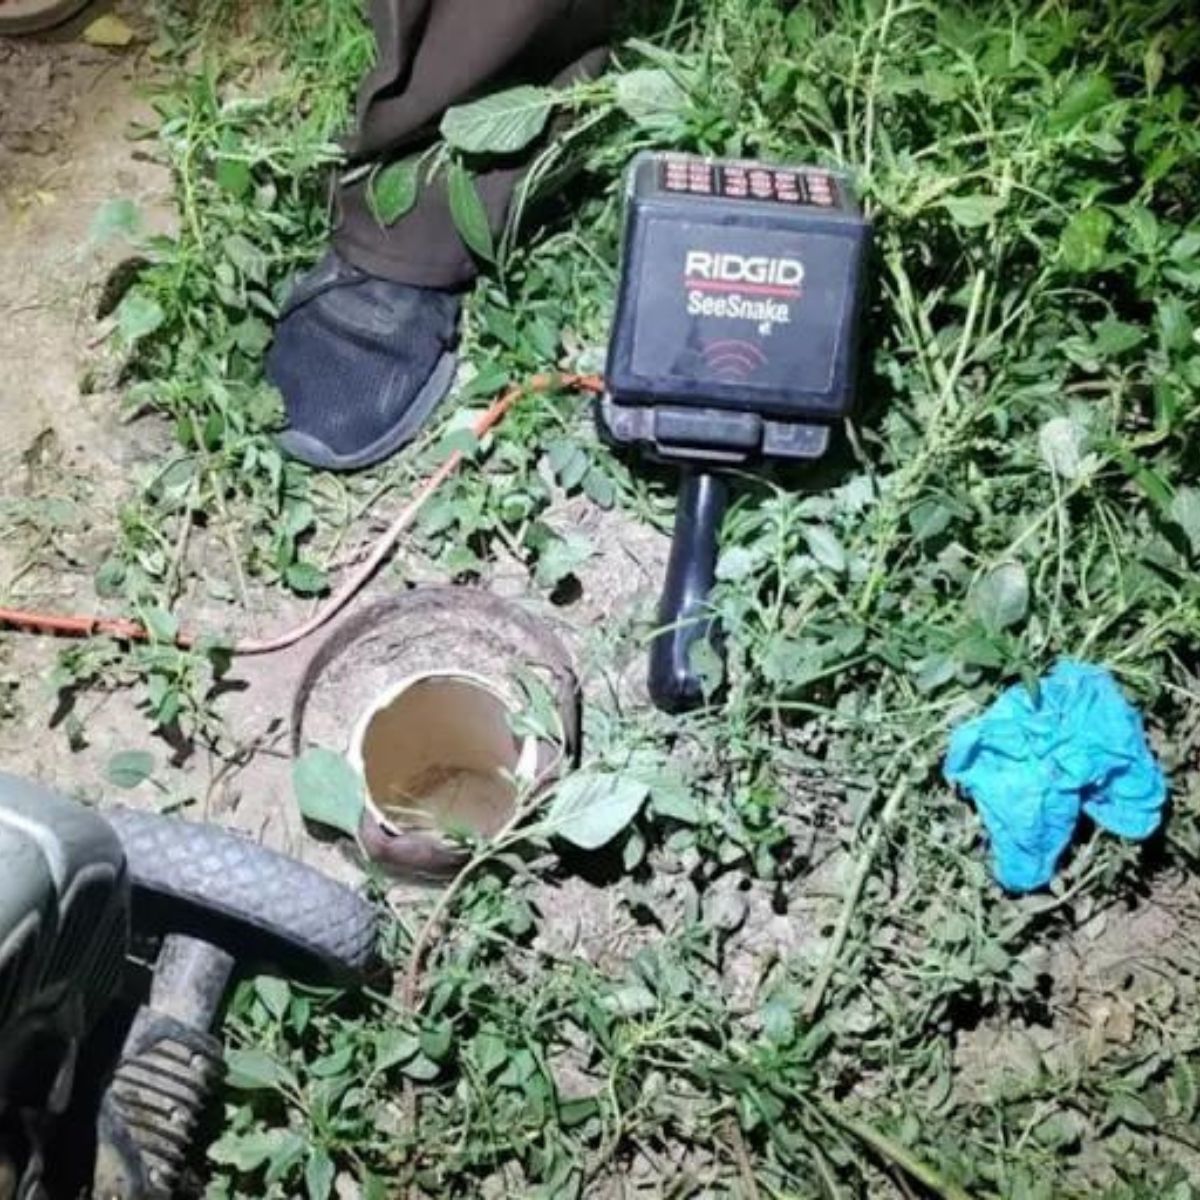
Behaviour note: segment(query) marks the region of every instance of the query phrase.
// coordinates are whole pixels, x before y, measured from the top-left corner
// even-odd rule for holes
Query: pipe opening
[[[369,800],[378,819],[395,831],[418,828],[493,837],[514,814],[525,747],[514,735],[509,725],[510,709],[504,699],[483,680],[463,675],[431,675],[403,683],[376,703],[364,717],[354,747],[361,762]]]

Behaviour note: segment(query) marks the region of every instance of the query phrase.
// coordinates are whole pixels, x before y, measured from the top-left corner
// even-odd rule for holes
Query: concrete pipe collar
[[[440,877],[459,870],[468,856],[457,833],[492,838],[513,818],[519,799],[545,786],[578,751],[580,694],[570,654],[552,628],[516,603],[468,588],[424,588],[377,602],[359,611],[338,626],[314,653],[296,690],[291,719],[293,755],[317,744],[344,753],[364,778],[366,803],[358,836],[368,857],[393,873],[413,877]],[[553,698],[563,735],[561,746],[514,734],[510,718],[524,705],[523,679],[538,678]]]

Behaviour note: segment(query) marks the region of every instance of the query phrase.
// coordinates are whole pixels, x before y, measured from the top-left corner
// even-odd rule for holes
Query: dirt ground
[[[60,612],[96,610],[92,576],[107,549],[131,479],[155,466],[171,444],[171,432],[157,418],[125,419],[116,392],[86,386],[102,346],[104,327],[95,316],[105,281],[129,250],[93,242],[90,229],[99,207],[111,198],[134,200],[152,231],[171,228],[170,181],[129,136],[130,126],[149,115],[138,85],[151,71],[142,40],[118,51],[90,46],[77,39],[56,42],[0,41],[0,363],[0,535],[0,594],[8,604]],[[236,742],[265,747],[236,773],[202,750],[185,762],[171,762],[171,748],[153,738],[131,692],[87,697],[81,705],[87,744],[72,754],[61,722],[54,722],[58,699],[49,677],[62,644],[50,638],[0,633],[0,703],[7,720],[0,721],[0,766],[91,801],[162,807],[180,803],[300,855],[314,854],[339,875],[354,873],[341,857],[303,837],[291,803],[283,728],[291,691],[308,651],[302,648],[234,672],[235,685],[221,707]],[[149,749],[160,765],[152,781],[116,795],[103,776],[106,762],[121,749]],[[293,613],[285,600],[263,623],[285,623]],[[136,13],[121,10],[137,30]]]

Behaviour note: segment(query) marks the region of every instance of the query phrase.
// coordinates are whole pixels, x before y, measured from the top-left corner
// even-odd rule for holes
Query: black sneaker
[[[280,446],[291,456],[319,469],[348,470],[366,467],[387,458],[415,436],[454,382],[459,304],[458,294],[393,282],[364,273],[331,251],[296,286],[282,314],[266,364],[266,377],[282,391],[289,425],[279,438]]]

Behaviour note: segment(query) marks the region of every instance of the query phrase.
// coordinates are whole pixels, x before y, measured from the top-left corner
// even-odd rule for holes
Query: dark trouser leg
[[[372,0],[371,15],[379,47],[378,64],[364,82],[359,95],[359,127],[350,149],[355,163],[394,158],[431,143],[445,108],[514,83],[554,83],[597,72],[602,66],[614,0]],[[412,211],[390,228],[381,227],[366,205],[366,181],[361,180],[338,191],[339,224],[333,241],[337,251],[354,266],[384,278],[425,287],[450,288],[470,283],[476,264],[456,233],[441,183],[428,187]],[[476,182],[495,225],[501,224],[522,167],[509,164],[483,174]]]

